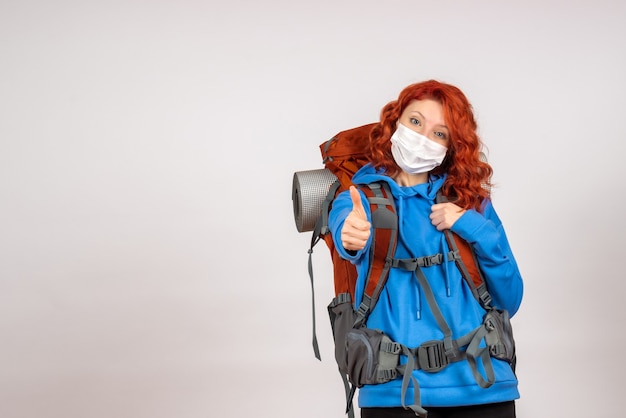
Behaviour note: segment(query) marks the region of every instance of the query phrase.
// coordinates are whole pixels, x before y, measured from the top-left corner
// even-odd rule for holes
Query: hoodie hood
[[[437,192],[443,185],[446,178],[446,174],[438,175],[430,175],[427,183],[420,184],[413,186],[399,186],[394,179],[385,174],[384,170],[378,170],[377,172],[371,164],[367,164],[357,171],[352,179],[355,184],[366,184],[383,181],[387,183],[390,187],[393,195],[399,199],[419,195],[426,199],[434,202]]]

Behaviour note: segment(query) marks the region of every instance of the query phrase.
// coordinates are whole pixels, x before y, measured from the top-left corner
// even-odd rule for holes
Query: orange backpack
[[[316,358],[321,359],[315,329],[315,305],[312,260],[313,248],[320,239],[324,240],[330,252],[333,268],[335,296],[347,295],[353,302],[357,275],[356,268],[351,262],[342,258],[337,252],[331,235],[328,230],[328,217],[334,198],[352,185],[352,176],[363,166],[368,163],[366,153],[371,131],[377,123],[372,123],[340,132],[319,146],[325,168],[294,173],[292,195],[294,215],[299,232],[313,231],[309,253],[308,267],[311,284],[313,312],[313,347]],[[392,197],[386,183],[357,186],[365,193],[369,201],[372,217],[372,236],[371,263],[362,298],[363,302],[357,311],[357,326],[363,325],[374,306],[387,278],[395,250],[397,234],[397,217]],[[486,284],[478,266],[471,246],[456,234],[446,229],[445,233],[450,249],[450,255],[454,260],[477,300],[484,306],[489,306],[491,299],[487,291]],[[447,200],[440,193],[437,198],[440,203]]]

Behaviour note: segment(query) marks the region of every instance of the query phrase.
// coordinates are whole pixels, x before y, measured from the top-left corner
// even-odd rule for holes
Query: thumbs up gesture
[[[357,251],[363,249],[369,238],[371,233],[370,229],[371,225],[367,218],[361,199],[361,196],[358,190],[354,186],[350,186],[350,194],[353,205],[353,208],[345,220],[343,226],[341,233],[341,237],[342,243],[345,249],[351,251]]]

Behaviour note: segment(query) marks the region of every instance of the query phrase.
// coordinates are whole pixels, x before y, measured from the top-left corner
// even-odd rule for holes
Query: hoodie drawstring
[[[419,284],[416,287],[416,293],[417,291],[416,300],[417,311],[416,314],[417,320],[421,320],[421,292]]]

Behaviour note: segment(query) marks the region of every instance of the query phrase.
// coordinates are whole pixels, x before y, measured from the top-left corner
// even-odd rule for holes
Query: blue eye
[[[410,120],[411,124],[416,125],[420,125],[419,119],[418,121],[416,118],[410,118]]]

